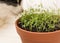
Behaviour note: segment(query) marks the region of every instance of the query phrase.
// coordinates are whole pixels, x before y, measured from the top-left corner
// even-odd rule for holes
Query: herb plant
[[[30,9],[30,11],[26,11],[22,14],[25,14],[21,16],[19,20],[19,24],[18,22],[19,27],[20,27],[25,30],[35,32],[50,32],[58,30],[60,30],[60,26],[59,28],[60,24],[60,19],[59,15],[54,15],[57,13],[46,11],[47,10],[42,10],[42,12],[38,9],[33,10],[35,9]]]

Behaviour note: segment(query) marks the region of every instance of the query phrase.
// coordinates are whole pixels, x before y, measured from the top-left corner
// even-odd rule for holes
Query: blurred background
[[[56,9],[54,10],[60,9],[60,0],[0,0],[0,43],[22,43],[21,40],[21,39],[17,33],[16,31],[15,24],[16,19],[18,19],[21,14],[23,10],[27,10],[32,7],[35,8],[36,6],[36,9],[38,5],[41,4],[42,4],[45,9]]]

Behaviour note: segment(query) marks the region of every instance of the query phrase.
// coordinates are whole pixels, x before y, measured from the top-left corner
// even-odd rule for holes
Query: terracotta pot
[[[32,32],[24,30],[19,27],[18,28],[17,22],[18,24],[18,19],[16,22],[16,28],[17,32],[21,38],[22,39],[22,43],[60,43],[60,30],[52,32]]]

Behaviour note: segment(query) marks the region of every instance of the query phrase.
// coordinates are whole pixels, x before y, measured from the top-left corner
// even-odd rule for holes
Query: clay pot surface
[[[52,32],[32,32],[24,30],[19,27],[18,26],[18,19],[15,23],[16,28],[17,32],[21,38],[22,39],[22,43],[60,43],[60,30]]]

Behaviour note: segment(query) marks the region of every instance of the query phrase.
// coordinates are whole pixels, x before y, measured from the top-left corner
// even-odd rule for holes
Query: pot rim
[[[27,33],[38,34],[53,34],[59,32],[60,32],[60,30],[58,30],[51,32],[33,32],[24,30],[20,28],[17,24],[19,19],[17,19],[15,23],[15,25],[17,28],[18,29],[22,31]]]

